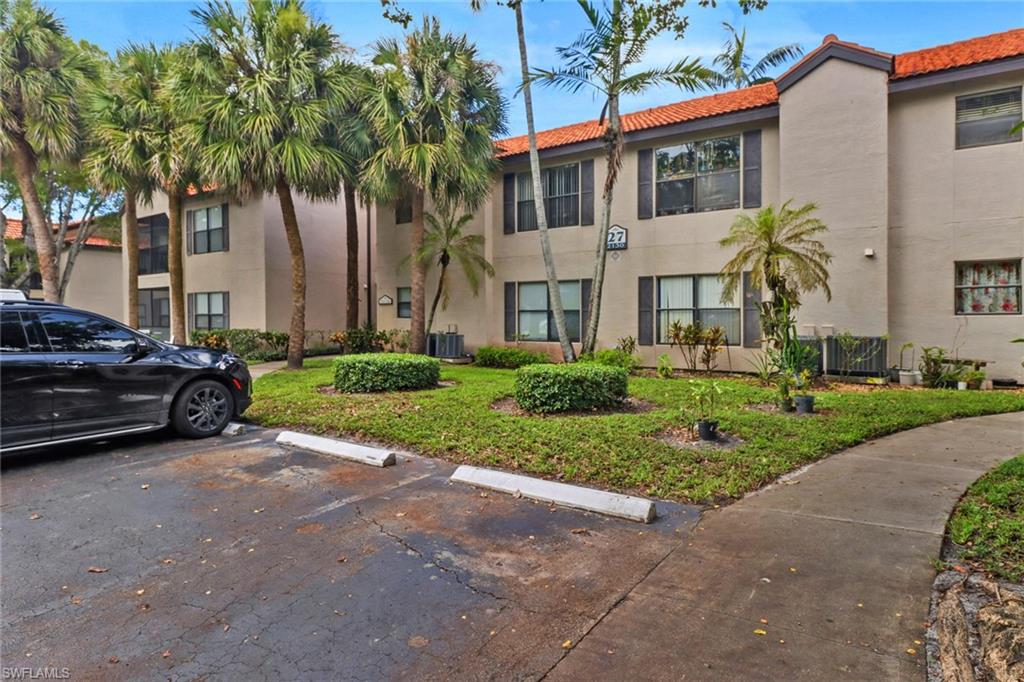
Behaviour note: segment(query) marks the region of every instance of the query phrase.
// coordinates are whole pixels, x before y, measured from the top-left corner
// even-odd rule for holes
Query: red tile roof
[[[985,36],[896,55],[893,80],[1018,56],[1024,55],[1024,27]]]
[[[736,90],[715,94],[622,115],[623,132],[637,131],[766,106],[776,103],[778,98],[774,82]],[[538,132],[538,147],[542,149],[601,138],[603,127],[595,120]],[[498,157],[505,157],[528,152],[528,138],[524,135],[497,141]]]
[[[4,234],[4,239],[22,239],[24,236],[24,228],[22,220],[19,219],[7,218]],[[105,237],[93,235],[85,239],[85,244],[89,246],[112,247],[118,248],[120,245]],[[77,228],[77,223],[71,223],[65,237],[65,241],[72,241],[75,236],[75,232]],[[54,231],[59,229],[54,225]]]
[[[1024,28],[895,55],[891,79],[898,79],[975,64],[1024,55]],[[642,130],[766,106],[777,103],[779,96],[774,82],[716,94],[622,115],[624,132]],[[538,132],[538,149],[544,149],[600,139],[604,130],[595,119],[584,122]],[[496,141],[497,155],[500,159],[528,152],[528,138],[524,135]],[[854,43],[840,40],[833,34],[828,34],[820,46],[803,58],[801,62],[833,43],[885,58],[894,56]]]

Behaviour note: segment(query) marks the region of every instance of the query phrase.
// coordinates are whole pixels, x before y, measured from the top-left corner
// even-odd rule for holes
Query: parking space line
[[[426,478],[436,475],[436,472],[430,472],[407,477],[387,486],[385,486],[372,492],[351,496],[333,501],[314,510],[308,514],[297,517],[298,520],[305,520],[314,518],[344,506],[389,492]]]

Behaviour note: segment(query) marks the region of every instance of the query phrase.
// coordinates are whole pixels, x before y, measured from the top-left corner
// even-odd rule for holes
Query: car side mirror
[[[136,345],[135,352],[132,354],[134,359],[140,359],[154,352],[155,348],[143,337],[136,337]]]

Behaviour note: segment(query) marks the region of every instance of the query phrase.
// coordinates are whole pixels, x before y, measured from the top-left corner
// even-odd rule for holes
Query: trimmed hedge
[[[627,399],[628,372],[624,368],[607,366],[594,363],[534,365],[524,367],[516,371],[515,398],[520,408],[529,412],[544,413],[605,408],[618,406]]]
[[[624,368],[631,373],[637,369],[641,363],[641,357],[628,353],[620,349],[616,348],[614,349],[604,349],[589,353],[583,354],[579,357],[579,362],[586,362],[595,363],[601,365]]]
[[[440,376],[440,363],[437,359],[421,355],[389,353],[368,353],[340,357],[334,360],[334,387],[340,392],[357,393],[421,389],[436,387]]]
[[[477,349],[475,357],[475,365],[486,367],[509,369],[515,369],[528,365],[550,363],[550,358],[546,353],[530,351],[518,348],[490,346],[483,346]]]

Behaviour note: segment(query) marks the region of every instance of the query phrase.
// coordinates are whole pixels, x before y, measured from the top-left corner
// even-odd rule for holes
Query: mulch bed
[[[658,407],[653,403],[630,397],[619,407],[589,410],[579,410],[544,414],[527,412],[519,407],[514,398],[510,396],[497,400],[491,404],[491,409],[514,416],[527,417],[553,418],[579,416],[598,416],[618,414],[636,414],[650,412]]]
[[[681,427],[673,427],[657,433],[653,438],[658,441],[682,450],[702,450],[706,449],[725,450],[730,450],[744,443],[742,439],[734,435],[719,431],[717,441],[701,441],[696,429]]]

